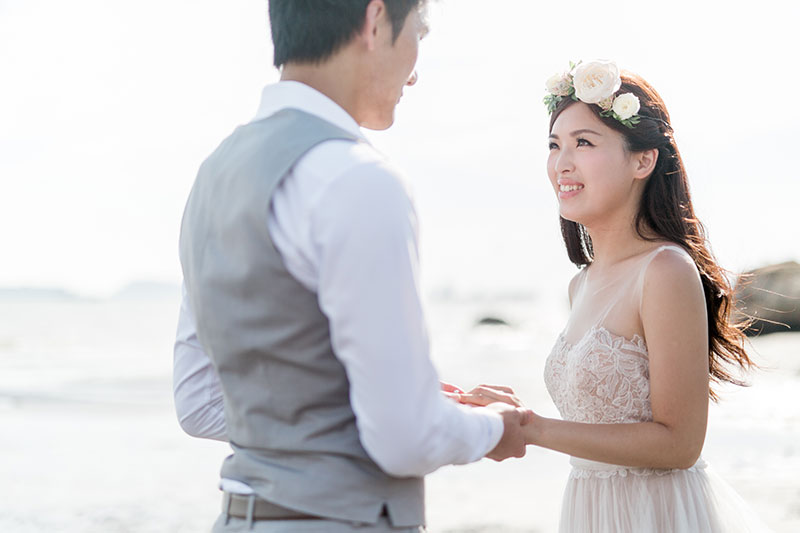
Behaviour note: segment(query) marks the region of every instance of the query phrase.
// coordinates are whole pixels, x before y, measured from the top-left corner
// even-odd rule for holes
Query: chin
[[[392,102],[391,104],[388,103],[382,106],[376,106],[372,108],[372,112],[360,125],[363,127],[371,130],[380,131],[388,129],[395,123],[395,114],[396,102]]]
[[[394,123],[394,117],[391,117],[391,118],[384,120],[381,121],[373,128],[372,129],[380,131],[389,129]]]
[[[566,220],[580,224],[586,225],[584,224],[585,217],[580,216],[580,214],[573,212],[568,211],[570,210],[559,210],[560,217]]]
[[[393,125],[394,121],[394,116],[390,119],[386,120],[369,120],[362,122],[361,126],[367,129],[375,131],[380,131],[389,129]]]

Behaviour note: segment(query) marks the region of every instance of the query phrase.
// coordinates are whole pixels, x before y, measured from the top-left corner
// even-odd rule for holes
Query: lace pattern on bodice
[[[612,333],[601,326],[594,326],[587,331],[581,339],[573,344],[568,343],[562,333],[546,362],[544,379],[547,389],[564,420],[587,423],[627,423],[652,421],[650,398],[648,352],[644,341],[639,335],[629,339]]]

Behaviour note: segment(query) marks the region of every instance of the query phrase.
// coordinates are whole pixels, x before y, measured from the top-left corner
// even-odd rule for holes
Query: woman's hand
[[[458,398],[461,403],[476,406],[485,406],[492,403],[501,402],[517,407],[524,407],[523,404],[516,395],[513,389],[503,386],[482,384],[474,388],[468,393],[461,393]]]
[[[463,390],[457,386],[440,380],[441,389],[444,395],[451,399],[460,402],[461,395],[465,394]]]

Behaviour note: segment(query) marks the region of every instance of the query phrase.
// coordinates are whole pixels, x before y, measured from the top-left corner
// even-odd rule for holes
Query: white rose
[[[587,63],[581,63],[576,67],[573,80],[577,98],[586,103],[595,104],[612,96],[621,87],[621,80],[618,69],[615,63],[608,61],[592,61]]]
[[[631,93],[625,93],[616,97],[613,103],[612,110],[618,116],[620,120],[625,120],[630,118],[637,114],[640,109],[640,102],[637,96]]]
[[[551,94],[559,96],[566,96],[570,94],[571,82],[569,74],[565,73],[560,73],[552,76],[546,81],[546,89]]]

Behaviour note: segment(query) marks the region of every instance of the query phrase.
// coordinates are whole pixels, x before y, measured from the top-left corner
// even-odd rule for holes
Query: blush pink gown
[[[547,359],[545,370],[546,386],[563,419],[574,422],[608,424],[645,422],[653,420],[650,402],[648,350],[644,339],[635,334],[629,338],[611,332],[630,323],[631,313],[637,313],[645,270],[657,253],[676,253],[692,260],[681,247],[669,245],[625,261],[612,281],[599,288],[594,284],[589,295],[586,269],[578,276],[570,321]],[[572,468],[563,498],[560,526],[561,533],[719,533],[769,531],[726,483],[709,471],[703,459],[688,469],[665,470],[620,466],[571,457]],[[579,333],[571,340],[567,340],[574,331]]]

